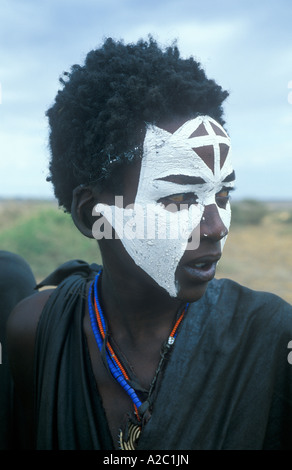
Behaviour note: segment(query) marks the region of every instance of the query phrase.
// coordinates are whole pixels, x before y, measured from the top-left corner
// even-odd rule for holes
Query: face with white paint
[[[233,186],[234,174],[231,161],[230,140],[224,129],[218,123],[208,116],[202,116],[187,121],[173,132],[151,125],[147,127],[143,150],[143,155],[137,191],[134,203],[130,208],[118,207],[114,205],[109,206],[100,203],[96,207],[96,211],[103,214],[113,227],[121,240],[124,247],[135,263],[172,297],[200,297],[199,292],[203,293],[207,284],[215,275],[216,264],[222,252],[230,224],[231,213],[228,195]],[[140,223],[140,233],[137,227]]]

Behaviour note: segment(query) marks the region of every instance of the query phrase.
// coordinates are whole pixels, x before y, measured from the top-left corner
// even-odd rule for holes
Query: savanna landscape
[[[224,249],[224,254],[218,265],[217,278],[227,277],[253,289],[273,292],[292,304],[292,202],[262,202],[254,200],[232,202],[232,223],[230,233]],[[0,200],[0,249],[14,252],[24,257],[31,267],[37,280],[40,281],[61,264],[71,259],[80,259],[90,262],[100,263],[101,261],[96,241],[88,239],[81,235],[75,227],[69,214],[65,214],[57,205],[55,201],[37,200],[6,200]]]

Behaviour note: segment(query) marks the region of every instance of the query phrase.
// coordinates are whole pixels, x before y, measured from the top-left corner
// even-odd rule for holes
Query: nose
[[[228,234],[228,229],[224,224],[221,218],[217,208],[216,204],[211,204],[205,207],[200,226],[200,234],[201,240],[205,239],[209,239],[213,241],[219,241],[223,238]]]

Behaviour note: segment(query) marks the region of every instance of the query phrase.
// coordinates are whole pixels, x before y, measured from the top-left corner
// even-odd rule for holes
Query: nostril
[[[220,240],[224,238],[228,234],[228,230],[220,216],[217,206],[215,204],[211,204],[205,207],[204,215],[201,220],[201,238],[208,238],[216,240]]]

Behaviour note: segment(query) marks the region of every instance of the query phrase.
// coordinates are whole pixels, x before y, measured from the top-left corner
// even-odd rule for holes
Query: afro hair
[[[192,118],[199,114],[207,114],[224,125],[222,104],[228,95],[214,80],[208,79],[200,64],[192,58],[182,59],[175,43],[163,50],[151,36],[146,42],[141,40],[133,45],[107,38],[101,47],[91,51],[87,54],[84,65],[74,65],[60,79],[62,87],[58,92],[54,103],[47,113],[50,129],[49,142],[51,155],[48,180],[52,181],[56,198],[65,211],[70,212],[73,189],[82,184],[99,184],[101,190],[107,185],[111,188],[118,172],[112,170],[142,156],[142,147],[147,123],[157,124],[175,117]]]

